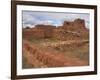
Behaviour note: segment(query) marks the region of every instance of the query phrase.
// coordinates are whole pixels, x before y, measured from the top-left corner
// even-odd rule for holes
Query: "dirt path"
[[[27,59],[28,63],[29,63],[36,67],[58,67],[73,66],[84,66],[89,64],[85,61],[80,60],[76,58],[72,58],[68,56],[64,57],[66,56],[64,54],[52,51],[50,51],[38,48],[36,45],[26,40],[23,40],[23,56]]]

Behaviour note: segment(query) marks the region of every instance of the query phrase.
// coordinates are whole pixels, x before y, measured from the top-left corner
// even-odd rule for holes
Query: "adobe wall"
[[[36,25],[35,28],[25,29],[23,29],[23,37],[26,38],[34,37],[37,38],[47,38],[52,37],[53,30],[55,27],[56,26],[44,25]]]
[[[32,37],[39,38],[44,38],[44,30],[34,29],[25,29],[27,30],[23,30],[23,37],[26,38],[34,38]]]

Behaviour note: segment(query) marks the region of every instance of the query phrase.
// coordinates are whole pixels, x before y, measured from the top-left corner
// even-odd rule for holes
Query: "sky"
[[[36,11],[24,11],[26,10],[22,11],[22,21],[23,27],[30,26],[28,27],[33,27],[38,24],[51,25],[57,26],[61,26],[62,25],[64,21],[73,21],[78,18],[83,19],[84,19],[86,24],[86,28],[89,28],[89,22],[90,24],[89,20],[90,22],[89,18],[90,20],[89,16],[90,17],[88,13],[75,13],[61,12],[48,12],[40,11],[42,12]]]

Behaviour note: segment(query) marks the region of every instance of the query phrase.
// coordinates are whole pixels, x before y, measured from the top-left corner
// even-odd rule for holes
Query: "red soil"
[[[75,66],[84,66],[89,64],[85,61],[80,60],[77,58],[72,58],[68,56],[66,56],[62,53],[54,52],[55,51],[50,51],[38,48],[35,44],[28,42],[30,41],[24,40],[23,41],[23,55],[27,60],[29,64],[31,64],[36,67],[60,67]]]

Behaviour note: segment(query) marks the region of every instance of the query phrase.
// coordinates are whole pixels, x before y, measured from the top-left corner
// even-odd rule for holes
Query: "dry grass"
[[[32,68],[47,67],[57,67],[72,66],[82,66],[90,64],[88,63],[89,59],[88,46],[89,48],[88,44],[88,41],[87,40],[78,42],[74,41],[74,42],[72,41],[68,43],[64,44],[66,43],[62,44],[61,42],[59,43],[60,42],[56,40],[56,41],[51,40],[53,39],[48,40],[50,39],[43,40],[41,39],[42,40],[37,40],[23,41],[23,57],[24,55],[23,60],[23,68],[30,68],[34,67]],[[52,44],[57,43],[56,47],[54,44],[54,46],[48,45],[50,46],[46,45],[42,45],[45,43],[48,43],[49,41],[49,44],[54,43]]]

